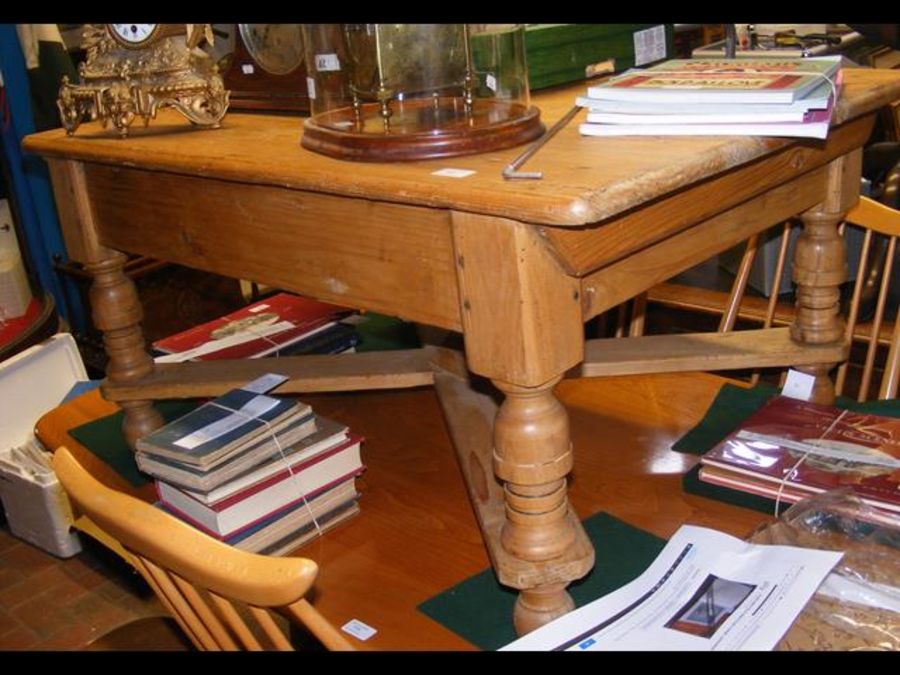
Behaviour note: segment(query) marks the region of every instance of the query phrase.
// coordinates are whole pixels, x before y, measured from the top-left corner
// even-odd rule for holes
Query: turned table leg
[[[134,284],[124,273],[125,255],[115,251],[109,251],[108,257],[84,265],[93,276],[90,297],[94,324],[103,334],[104,345],[109,359],[106,375],[112,383],[134,382],[150,374],[153,369],[153,360],[145,349],[145,343],[141,328],[142,310]],[[134,449],[137,439],[160,427],[164,422],[150,401],[120,401],[124,414],[123,433],[130,447]]]
[[[846,246],[837,228],[858,196],[861,167],[861,151],[856,151],[831,163],[829,167],[827,196],[824,201],[801,215],[803,230],[796,244],[793,265],[793,279],[797,285],[795,318],[791,328],[791,337],[798,342],[813,345],[832,344],[845,339],[845,323],[840,314],[840,286],[847,278]],[[836,364],[826,363],[795,367],[800,371],[815,377],[811,401],[827,405],[834,404],[835,388],[829,374]]]
[[[568,414],[552,392],[560,377],[539,387],[527,388],[500,382],[494,383],[507,395],[496,417],[494,432],[494,468],[496,476],[505,482],[504,491],[507,519],[501,533],[501,542],[506,551],[517,558],[537,562],[555,559],[575,544],[575,533],[568,518],[567,483],[566,477],[574,465],[569,432]],[[514,620],[518,634],[524,634],[573,609],[574,604],[566,589],[566,584],[555,583],[522,590],[515,609]]]

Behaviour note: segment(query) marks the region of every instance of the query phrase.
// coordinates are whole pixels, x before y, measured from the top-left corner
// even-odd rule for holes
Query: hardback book
[[[192,494],[161,481],[155,482],[159,499],[166,509],[203,530],[227,539],[282,510],[313,498],[337,484],[361,473],[364,469],[360,453],[361,438],[352,436],[345,443],[317,455],[300,464],[288,467],[264,480],[213,503],[205,503]]]
[[[743,422],[739,428],[701,458],[702,470],[709,468],[722,485],[727,478],[735,488],[738,475],[745,477],[745,482],[758,490],[760,485],[769,485],[776,494],[779,489],[789,498],[802,493],[812,494],[843,487],[850,488],[861,500],[878,507],[900,512],[900,419],[819,405],[779,395]],[[706,482],[713,482],[707,470]]]
[[[359,496],[355,484],[355,480],[351,478],[340,483],[316,497],[280,510],[271,516],[229,538],[224,538],[214,532],[208,532],[211,536],[243,550],[259,552],[281,542],[289,537],[295,537],[308,530],[324,529],[328,522],[343,510],[351,506],[355,506]]]
[[[588,98],[609,100],[670,101],[701,103],[723,102],[738,103],[790,103],[802,98],[828,80],[833,80],[840,68],[840,55],[808,58],[698,59],[673,59],[643,70],[631,70],[622,75],[588,88]]]
[[[688,118],[713,114],[738,114],[745,115],[749,112],[764,114],[777,114],[791,117],[783,121],[799,121],[807,111],[826,108],[834,92],[831,82],[823,81],[820,85],[812,90],[803,97],[789,103],[754,103],[749,111],[746,103],[733,103],[725,101],[706,102],[701,104],[676,98],[664,101],[641,101],[596,99],[585,96],[577,97],[576,104],[588,109],[589,113],[610,113],[636,115],[676,115]]]
[[[335,326],[338,320],[352,313],[351,309],[287,293],[281,293],[254,303],[222,317],[153,343],[154,350],[162,355],[156,357],[155,362],[164,363],[198,360],[256,358],[278,353],[295,343]]]
[[[823,110],[808,111],[802,121],[768,121],[764,120],[728,121],[718,121],[662,122],[653,122],[642,120],[638,122],[608,123],[583,123],[578,127],[581,134],[587,136],[748,136],[795,137],[825,139],[828,134],[833,109],[829,107]]]
[[[263,555],[278,556],[291,554],[299,548],[360,513],[360,507],[356,501],[352,501],[318,519],[318,528],[310,523],[289,534],[278,541],[264,547],[256,552]]]
[[[319,453],[345,442],[350,434],[346,426],[318,414],[316,418],[316,429],[296,442],[286,443],[279,447],[271,443],[265,452],[257,451],[256,446],[251,446],[213,467],[201,469],[165,458],[141,453],[138,457],[142,470],[160,480],[198,495],[197,499],[218,499],[225,495],[238,491],[267,478],[287,466],[307,460]],[[298,424],[307,424],[301,420]]]
[[[295,399],[269,396],[244,389],[234,389],[206,403],[138,440],[136,444],[136,460],[142,471],[141,454],[170,458],[181,464],[201,468],[209,468],[251,447],[261,454],[270,446],[285,447],[315,431],[315,417],[311,408]],[[289,432],[290,438],[280,437]]]

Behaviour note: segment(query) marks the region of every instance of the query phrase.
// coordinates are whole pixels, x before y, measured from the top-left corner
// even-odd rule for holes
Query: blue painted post
[[[23,153],[21,148],[22,138],[35,131],[27,69],[14,24],[0,24],[0,66],[10,114],[10,124],[0,124],[0,146],[6,157],[11,176],[11,189],[18,205],[29,264],[36,274],[42,289],[53,294],[57,310],[77,333],[86,330],[87,322],[83,305],[73,280],[62,277],[53,267],[55,260],[66,261],[67,257],[57,216],[48,169],[40,157]]]

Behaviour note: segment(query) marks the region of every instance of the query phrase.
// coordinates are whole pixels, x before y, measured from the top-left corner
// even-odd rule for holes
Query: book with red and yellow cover
[[[788,501],[802,493],[812,494],[844,487],[850,488],[863,501],[877,507],[900,511],[900,419],[820,405],[778,395],[746,420],[725,439],[701,458],[701,480],[723,484],[740,489],[739,483],[743,482],[747,491],[761,492],[766,485],[777,494],[780,488]]]

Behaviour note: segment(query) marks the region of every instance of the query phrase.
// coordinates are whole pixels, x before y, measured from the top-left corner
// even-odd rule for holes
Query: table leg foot
[[[514,609],[514,623],[517,634],[522,636],[573,610],[576,606],[570,595],[566,590],[566,583],[521,591]]]

